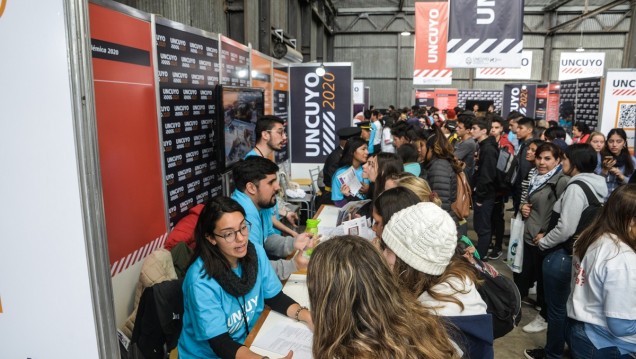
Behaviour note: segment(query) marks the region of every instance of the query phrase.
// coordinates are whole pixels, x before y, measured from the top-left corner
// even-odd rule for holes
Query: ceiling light
[[[586,50],[582,47],[579,47],[574,51],[579,52],[583,52]]]
[[[404,36],[410,36],[411,34],[412,33],[408,31],[405,31],[401,32],[401,35]]]
[[[321,64],[315,71],[316,74],[321,77],[325,75],[326,71],[323,64]]]

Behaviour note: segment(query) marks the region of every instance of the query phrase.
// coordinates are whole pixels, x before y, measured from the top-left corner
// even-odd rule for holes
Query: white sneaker
[[[529,295],[536,295],[537,293],[537,283],[535,282],[533,286],[534,287],[529,288]]]
[[[537,314],[535,318],[528,324],[523,327],[522,330],[527,333],[537,333],[546,330],[548,325],[546,321],[538,314]]]

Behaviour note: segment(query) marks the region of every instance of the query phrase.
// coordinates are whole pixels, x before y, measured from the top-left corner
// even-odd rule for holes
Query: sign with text
[[[250,48],[236,41],[222,35],[220,37],[220,47],[221,51],[220,56],[220,84],[224,85],[242,87],[249,87],[250,83]]]
[[[636,70],[632,69],[615,69],[613,70],[608,70],[606,74],[603,98],[603,105],[600,129],[601,133],[607,133],[613,128],[623,128],[626,132],[628,136],[628,143],[632,148],[634,145],[634,131],[636,127]]]
[[[287,65],[280,63],[274,62],[273,79],[273,111],[275,115],[287,121],[287,127],[289,133],[288,110],[289,77]],[[283,150],[275,152],[275,159],[277,163],[281,163],[285,161],[289,158],[289,142]]]
[[[251,61],[252,67],[251,75],[252,79],[252,87],[255,87],[264,89],[265,102],[264,115],[272,115],[273,111],[272,107],[273,103],[272,94],[272,77],[273,72],[272,63],[272,59],[265,55],[253,49],[251,53],[252,57]]]
[[[521,66],[523,43],[523,18],[524,0],[454,0],[449,2],[450,6],[449,25],[449,31],[447,47],[446,66],[450,68],[471,68],[512,67],[517,68]]]
[[[340,128],[349,126],[352,115],[352,67],[350,63],[341,63],[333,64],[325,63],[326,74],[320,78],[315,71],[318,66],[294,65],[290,66],[290,105],[291,149],[292,163],[324,163],[325,159],[337,146],[337,140],[336,131]]]
[[[561,81],[581,78],[602,77],[604,72],[605,53],[599,52],[562,52],[560,58],[559,75],[558,79]]]
[[[560,94],[560,82],[551,82],[548,86],[548,93],[546,113],[546,120],[551,121],[558,122],[559,118]]]
[[[536,85],[524,84],[505,84],[503,94],[503,104],[502,115],[505,119],[511,111],[518,111],[524,116],[534,118],[535,116],[536,94]]]
[[[433,89],[417,89],[415,93],[415,104],[421,107],[426,106],[431,107],[435,105],[435,90]]]
[[[364,94],[364,81],[362,80],[354,80],[353,83],[353,103],[356,104],[363,104],[365,103]]]
[[[477,68],[475,71],[475,78],[480,79],[492,79],[515,80],[527,80],[531,79],[532,59],[532,51],[523,51],[522,54],[521,67],[515,68]]]
[[[547,105],[549,86],[548,84],[538,84],[536,90],[535,114],[536,119],[546,119]]]
[[[448,85],[452,83],[452,70],[446,67],[446,53],[448,22],[448,2],[415,2],[415,51],[413,81],[413,85],[428,85],[432,84],[441,85]]]

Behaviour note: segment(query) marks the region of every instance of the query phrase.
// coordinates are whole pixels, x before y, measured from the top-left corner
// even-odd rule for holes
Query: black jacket
[[[323,180],[326,187],[331,187],[332,178],[338,168],[338,163],[341,157],[344,149],[338,146],[328,155],[323,168]]]
[[[442,202],[442,208],[450,214],[455,219],[454,213],[451,209],[451,204],[456,200],[457,192],[457,180],[456,175],[450,162],[444,159],[432,158],[430,162],[426,166],[426,172],[422,172],[422,176],[429,183],[431,190],[438,195]]]
[[[496,195],[496,184],[497,170],[498,148],[497,143],[494,137],[489,136],[479,143],[479,151],[473,179],[474,186],[473,197],[473,201],[477,203],[481,203],[486,199],[494,199]]]

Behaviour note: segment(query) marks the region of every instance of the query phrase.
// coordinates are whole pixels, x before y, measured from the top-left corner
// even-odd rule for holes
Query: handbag
[[[506,261],[511,270],[516,273],[521,273],[523,265],[523,255],[524,243],[523,239],[524,231],[524,222],[520,212],[517,216],[511,219],[510,236],[510,240],[508,246],[507,259]]]

